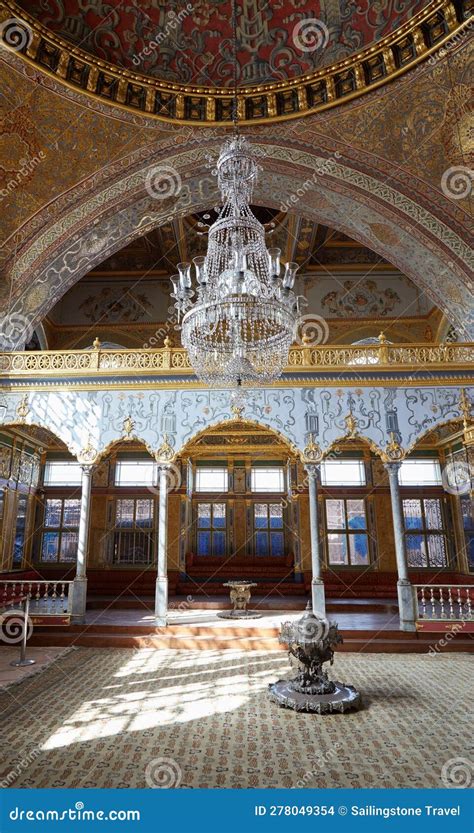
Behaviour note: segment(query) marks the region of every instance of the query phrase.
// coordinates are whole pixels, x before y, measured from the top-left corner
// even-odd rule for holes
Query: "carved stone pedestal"
[[[233,610],[229,611],[222,611],[216,614],[220,618],[231,619],[261,618],[261,613],[256,611],[246,610],[251,597],[251,588],[258,585],[255,583],[244,581],[231,581],[224,584],[224,587],[230,587],[230,600],[233,605]]]

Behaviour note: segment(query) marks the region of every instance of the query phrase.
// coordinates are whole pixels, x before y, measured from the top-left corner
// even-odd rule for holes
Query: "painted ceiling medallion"
[[[227,87],[232,85],[232,45],[231,0],[200,0],[172,2],[125,3],[121,0],[96,0],[92,4],[79,0],[54,0],[39,3],[35,0],[20,0],[19,5],[50,30],[95,56],[114,65],[171,82]],[[361,2],[357,4],[327,0],[319,0],[309,5],[298,0],[281,0],[265,4],[258,0],[242,0],[237,11],[239,85],[256,85],[289,79],[312,72],[320,67],[343,59],[387,35],[428,4],[428,0],[399,0],[396,4]]]

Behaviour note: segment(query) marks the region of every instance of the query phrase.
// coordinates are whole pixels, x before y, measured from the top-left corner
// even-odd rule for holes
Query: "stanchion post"
[[[20,647],[20,659],[10,663],[11,666],[16,667],[24,667],[36,664],[35,659],[26,659],[26,649],[28,634],[29,606],[30,601],[29,593],[24,600],[24,611],[23,632]]]

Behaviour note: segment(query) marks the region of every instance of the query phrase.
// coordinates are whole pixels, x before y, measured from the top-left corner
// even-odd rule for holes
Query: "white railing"
[[[29,598],[29,612],[31,617],[38,617],[69,616],[71,611],[73,581],[20,580],[0,580],[0,610],[6,611],[18,605],[20,599]]]
[[[474,585],[470,584],[461,585],[437,584],[418,585],[413,585],[413,589],[416,606],[416,619],[427,621],[474,621]]]

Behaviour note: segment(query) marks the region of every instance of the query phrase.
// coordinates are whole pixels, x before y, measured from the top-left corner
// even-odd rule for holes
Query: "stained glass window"
[[[45,502],[43,529],[40,553],[41,562],[75,562],[77,555],[78,533],[80,514],[80,499],[62,498],[47,498]]]
[[[155,525],[155,504],[153,498],[118,498],[115,505],[115,524],[113,532],[113,559],[115,564],[152,564],[154,557],[154,542],[156,534]]]
[[[402,502],[404,518],[408,566],[415,568],[425,568],[446,567],[448,562],[447,542],[442,503],[441,498],[404,498]]]
[[[325,500],[328,559],[330,564],[336,566],[347,565],[368,565],[370,560],[365,503],[364,499],[331,499]]]
[[[227,535],[226,530],[226,503],[197,503],[197,531],[196,536],[197,556],[213,556],[220,557],[225,556]]]
[[[256,556],[269,556],[278,557],[285,555],[285,547],[283,525],[283,508],[281,503],[257,503],[253,505],[254,527],[254,547]]]

